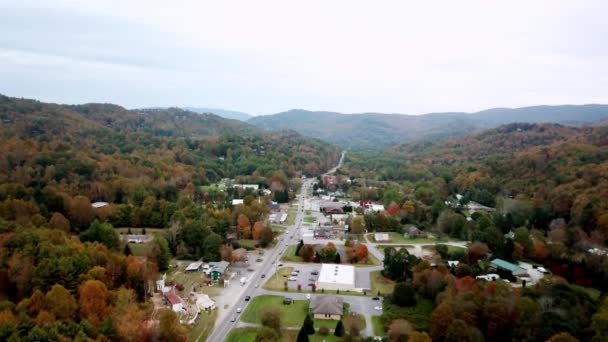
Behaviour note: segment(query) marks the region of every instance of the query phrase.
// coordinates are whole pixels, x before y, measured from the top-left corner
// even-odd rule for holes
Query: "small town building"
[[[218,262],[210,262],[209,265],[211,270],[209,274],[212,280],[217,282],[220,278],[226,271],[229,265],[230,264],[226,261],[222,261]]]
[[[501,259],[498,258],[491,261],[491,266],[498,270],[501,270],[511,272],[512,275],[518,277],[523,277],[527,276],[527,271],[523,268],[519,266]]]
[[[202,267],[203,266],[203,262],[202,262],[198,261],[200,262],[195,262],[191,263],[186,267],[185,271],[188,272],[195,272],[199,271]]]
[[[315,296],[311,299],[310,306],[310,310],[313,315],[314,319],[337,320],[341,320],[343,313],[344,306],[342,298],[337,296],[329,295],[324,296]]]
[[[127,236],[127,242],[130,243],[142,244],[145,243],[146,239],[146,235],[130,234],[128,235]]]
[[[244,200],[242,199],[233,199],[232,201],[232,205],[235,206],[237,205],[244,204]]]
[[[355,267],[350,265],[328,264],[322,264],[321,270],[318,278],[316,282],[317,289],[334,290],[355,290]]]
[[[388,233],[375,233],[374,236],[375,241],[378,242],[389,242],[391,241],[390,237]]]
[[[100,208],[108,206],[110,204],[107,202],[95,202],[91,204],[93,208],[97,209]]]
[[[201,310],[208,311],[216,308],[215,303],[215,301],[210,298],[207,294],[196,294],[196,304],[200,311]]]
[[[257,184],[234,184],[233,187],[235,188],[239,188],[244,190],[249,189],[253,190],[257,190],[259,189],[259,185]]]
[[[177,313],[182,311],[183,309],[183,300],[178,295],[173,292],[167,292],[163,294],[167,302],[173,311]]]

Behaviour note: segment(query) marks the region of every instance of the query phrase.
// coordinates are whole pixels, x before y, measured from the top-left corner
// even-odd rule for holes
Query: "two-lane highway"
[[[215,328],[207,340],[213,342],[217,342],[224,341],[232,328],[235,327],[240,318],[240,314],[245,310],[249,302],[244,300],[246,296],[253,296],[257,286],[262,286],[266,278],[262,278],[262,275],[267,276],[271,276],[276,264],[288,245],[299,242],[299,234],[297,234],[304,217],[304,202],[306,197],[310,196],[315,179],[308,179],[304,181],[300,195],[297,213],[294,224],[288,228],[274,247],[265,253],[260,270],[255,273],[245,285],[246,289],[239,297],[235,299],[223,321],[216,323]],[[237,313],[237,308],[242,308],[241,313]],[[237,318],[232,322],[232,318]]]

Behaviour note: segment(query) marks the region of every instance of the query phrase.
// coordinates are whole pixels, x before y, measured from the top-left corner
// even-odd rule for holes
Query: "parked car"
[[[237,313],[241,313],[242,310],[239,306],[236,311]]]
[[[288,281],[296,281],[297,279],[297,277],[293,276],[291,277],[290,278],[289,276]]]
[[[319,274],[318,271],[311,271],[311,275],[318,275]]]
[[[265,278],[265,276],[267,275],[263,274],[262,273],[261,278]]]
[[[311,298],[311,294],[307,294],[306,297],[309,301]]]
[[[245,297],[245,301],[249,301],[251,297],[248,295]]]
[[[278,267],[282,267],[283,265],[284,264],[280,263],[276,266]]]
[[[378,306],[377,306],[373,308],[376,310],[379,311],[383,310],[382,309],[382,307]]]
[[[376,296],[377,297],[373,297],[372,300],[380,300],[380,298]]]

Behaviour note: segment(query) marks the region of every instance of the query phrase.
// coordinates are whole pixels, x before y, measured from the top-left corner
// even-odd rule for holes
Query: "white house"
[[[168,292],[164,293],[164,296],[172,310],[177,313],[181,312],[183,309],[183,301],[178,295],[173,292]]]
[[[259,185],[257,184],[234,184],[233,187],[236,188],[240,188],[244,190],[248,189],[257,190],[259,189]]]
[[[215,301],[211,299],[210,298],[207,294],[196,294],[196,303],[197,307],[201,310],[212,310],[216,308],[215,303]]]
[[[244,203],[244,200],[242,199],[233,199],[232,201],[232,205],[234,206],[239,205]]]

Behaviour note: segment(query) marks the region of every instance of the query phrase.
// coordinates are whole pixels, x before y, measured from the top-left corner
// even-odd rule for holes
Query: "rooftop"
[[[320,314],[343,315],[343,300],[341,297],[330,295],[325,296],[314,296],[311,300],[310,309],[313,314]]]
[[[499,268],[507,270],[513,272],[519,272],[524,271],[526,270],[519,266],[501,259],[498,258],[491,261],[492,265],[493,265]]]
[[[349,265],[327,264],[322,264],[322,265],[318,280],[318,283],[322,283],[341,284],[354,286],[355,280],[355,267]]]

